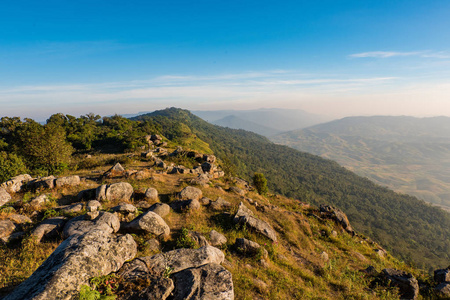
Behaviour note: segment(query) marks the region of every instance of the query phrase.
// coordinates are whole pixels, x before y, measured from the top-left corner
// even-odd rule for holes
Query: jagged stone
[[[91,277],[106,275],[119,270],[125,261],[134,258],[137,252],[137,246],[133,239],[130,235],[118,236],[114,236],[107,232],[96,229],[81,235],[74,235],[62,242],[58,247],[38,269],[24,282],[20,285],[10,294],[3,299],[6,300],[20,300],[71,299],[75,299],[82,284],[88,284]]]
[[[170,234],[170,228],[162,218],[161,216],[151,211],[149,211],[143,214],[142,214],[127,224],[123,226],[124,230],[132,232],[144,232],[154,234],[157,236],[161,236],[166,237]]]
[[[0,220],[0,238],[2,238],[10,236],[16,229],[16,225],[10,220]]]
[[[196,210],[200,208],[200,204],[198,200],[197,199],[194,199],[190,200],[177,200],[170,203],[171,208],[176,211],[180,212],[186,210]]]
[[[235,246],[237,250],[246,254],[253,255],[257,255],[261,250],[262,256],[264,258],[268,257],[268,253],[266,249],[263,248],[257,243],[244,238],[237,238],[235,242]]]
[[[111,213],[107,212],[99,212],[97,216],[93,219],[87,215],[78,216],[68,221],[64,227],[63,233],[64,239],[72,235],[76,234],[80,235],[94,229],[100,229],[107,232],[112,233],[117,232],[120,228],[120,222],[117,216]]]
[[[0,206],[2,206],[7,203],[12,199],[10,194],[7,192],[5,188],[0,188]]]
[[[351,226],[346,214],[339,209],[331,206],[322,204],[321,206],[320,204],[320,209],[321,215],[334,220],[335,221],[343,227],[343,229],[350,233],[354,233],[354,231]]]
[[[212,263],[196,268],[187,269],[173,275],[175,281],[174,300],[204,299],[225,300],[230,300],[234,299],[234,293],[232,277],[231,273],[218,264]]]
[[[384,269],[381,274],[382,278],[386,281],[389,286],[393,286],[398,287],[401,299],[417,299],[419,292],[419,287],[417,279],[411,274],[400,270],[390,269]]]
[[[14,223],[17,224],[32,223],[32,220],[28,217],[23,215],[17,214],[11,214],[13,215],[9,215],[8,218],[10,220]]]
[[[31,232],[31,236],[35,237],[37,242],[39,243],[42,239],[43,238],[50,238],[58,235],[62,230],[64,226],[67,221],[67,217],[63,217],[59,216],[61,217],[55,217],[47,219],[42,222]]]
[[[181,200],[198,200],[202,198],[202,191],[199,189],[191,186],[187,186],[179,193],[178,198]]]
[[[115,165],[106,171],[103,175],[103,177],[109,178],[120,177],[124,176],[125,172],[125,170],[121,165],[120,163],[116,163]]]
[[[211,231],[209,234],[210,241],[211,245],[216,247],[220,247],[226,244],[227,242],[227,238],[222,234],[214,230],[211,230]]]
[[[56,187],[71,186],[76,186],[80,184],[80,177],[76,175],[72,175],[74,176],[61,177],[56,179],[55,182]]]
[[[148,188],[145,192],[145,198],[150,201],[159,201],[158,193],[157,189],[153,188]]]
[[[447,269],[439,269],[434,271],[434,281],[438,283],[446,282],[450,282],[450,268],[445,268]]]
[[[170,206],[164,203],[154,203],[149,209],[149,211],[152,211],[157,214],[161,217],[163,218],[169,214],[170,212]]]
[[[219,211],[231,208],[232,206],[233,205],[229,202],[220,197],[218,197],[216,201],[212,201],[210,204],[209,208],[215,211]]]
[[[274,229],[266,222],[262,220],[256,218],[251,210],[250,210],[241,202],[239,206],[238,210],[234,218],[234,223],[246,224],[247,227],[265,236],[274,242],[278,241],[277,240],[276,233]]]
[[[146,257],[137,258],[132,261],[125,264],[119,274],[119,275],[126,280],[135,280],[141,278],[145,278],[150,275],[158,276],[162,275],[166,272],[176,273],[189,268],[196,268],[206,264],[212,263],[221,264],[224,260],[224,255],[222,251],[212,246],[207,246],[197,249],[179,249]]]
[[[22,190],[22,188],[33,178],[28,174],[23,174],[16,176],[5,182],[0,185],[0,189],[3,188],[9,193],[16,193]],[[0,202],[1,204],[1,199]]]

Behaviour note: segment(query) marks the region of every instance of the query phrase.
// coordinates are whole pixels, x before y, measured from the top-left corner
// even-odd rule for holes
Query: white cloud
[[[398,57],[415,56],[425,58],[430,58],[445,59],[450,58],[450,53],[442,51],[438,52],[434,52],[429,50],[425,51],[402,52],[392,51],[376,51],[366,52],[351,54],[347,57],[356,58],[385,58]]]

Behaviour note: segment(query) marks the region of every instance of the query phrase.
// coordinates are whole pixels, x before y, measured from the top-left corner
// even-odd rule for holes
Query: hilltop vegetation
[[[421,199],[450,210],[450,197],[449,190],[450,172],[450,118],[444,117],[425,118],[403,117],[388,117],[350,117],[300,130],[292,131],[271,137],[272,141],[333,160],[362,176],[366,177],[379,184],[390,188],[396,191],[416,196]]]
[[[184,147],[206,153],[215,153],[220,160],[220,165],[226,174],[237,175],[248,180],[257,172],[265,175],[269,188],[273,192],[305,202],[317,205],[327,203],[338,207],[346,212],[355,230],[374,239],[396,255],[409,262],[428,269],[446,266],[450,259],[448,250],[450,246],[450,218],[448,214],[410,196],[397,194],[360,177],[331,161],[284,146],[273,144],[264,137],[242,130],[233,130],[212,125],[186,111],[172,108],[128,120],[119,116],[101,118],[91,115],[78,118],[61,115],[53,115],[44,126],[29,120],[22,121],[15,119],[3,118],[1,135],[3,155],[16,156],[17,168],[10,168],[9,177],[26,169],[33,175],[46,175],[53,171],[57,173],[69,169],[73,170],[98,167],[113,161],[106,159],[102,161],[84,159],[86,153],[108,153],[139,149],[147,144],[145,136],[149,134],[158,133],[166,137],[169,147],[179,144]],[[51,167],[40,161],[31,160],[25,154],[17,141],[21,133],[20,128],[29,124],[41,128],[55,126],[63,129],[64,134],[60,135],[61,143],[55,144],[69,150],[66,143],[73,148],[74,153],[69,161],[58,161]],[[61,153],[56,147],[56,151],[42,152],[46,155]]]

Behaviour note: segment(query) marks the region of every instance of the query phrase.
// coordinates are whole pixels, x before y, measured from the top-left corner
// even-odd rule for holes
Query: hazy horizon
[[[251,1],[239,2],[199,1],[193,4],[182,1],[151,2],[91,1],[64,2],[51,0],[44,3],[27,0],[0,4],[0,106],[0,116],[17,116],[43,120],[58,112],[78,116],[92,112],[100,115],[131,114],[141,111],[152,111],[172,106],[192,110],[204,110],[276,108],[302,109],[307,112],[335,119],[348,116],[373,115],[450,116],[450,40],[446,29],[450,27],[450,2],[441,0],[429,2],[417,1],[305,1]]]

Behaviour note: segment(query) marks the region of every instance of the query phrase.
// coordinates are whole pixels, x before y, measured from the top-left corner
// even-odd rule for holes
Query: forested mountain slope
[[[147,120],[161,125],[161,133],[171,135],[180,141],[189,135],[175,132],[173,127],[182,125],[189,127],[191,132],[207,143],[224,163],[224,169],[235,167],[235,172],[248,179],[255,172],[261,172],[266,175],[270,189],[281,194],[315,204],[328,203],[337,206],[347,213],[352,223],[357,230],[375,239],[398,255],[419,265],[428,267],[448,265],[450,242],[450,215],[445,212],[411,196],[398,194],[386,188],[377,185],[351,172],[334,162],[284,146],[274,144],[264,137],[246,131],[228,129],[212,125],[193,115],[189,111],[172,108],[133,118],[136,120]]]
[[[409,194],[450,210],[450,118],[446,117],[423,118],[374,116],[376,117],[350,117],[300,130],[284,133],[270,138],[274,142],[290,146],[297,149],[337,161],[342,165],[362,176],[367,177],[375,182],[400,192]]]

